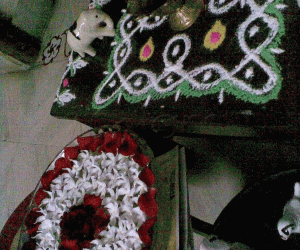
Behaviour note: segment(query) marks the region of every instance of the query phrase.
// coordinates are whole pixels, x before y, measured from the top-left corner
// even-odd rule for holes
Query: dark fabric
[[[219,84],[211,91],[200,96],[195,95],[198,90],[183,92],[175,102],[176,92],[162,94],[152,92],[149,103],[145,107],[147,93],[142,96],[134,96],[123,89],[121,98],[118,104],[118,94],[113,94],[114,89],[119,88],[122,83],[119,78],[108,74],[116,81],[114,87],[106,87],[101,94],[104,98],[109,97],[109,101],[105,103],[105,108],[93,104],[97,89],[104,83],[106,75],[102,73],[115,67],[110,58],[112,37],[94,41],[93,45],[97,50],[97,54],[94,58],[87,56],[84,60],[89,62],[88,66],[76,70],[76,74],[72,76],[72,70],[68,71],[65,77],[69,82],[67,86],[60,88],[60,93],[68,90],[77,97],[62,106],[59,102],[54,102],[50,114],[60,118],[77,120],[92,126],[98,126],[103,124],[122,123],[129,127],[133,124],[143,126],[151,126],[159,120],[165,120],[162,124],[172,126],[175,132],[184,133],[191,126],[196,124],[249,126],[255,128],[261,128],[274,129],[275,133],[298,133],[299,116],[298,112],[299,100],[299,45],[298,33],[300,9],[296,1],[288,1],[286,8],[280,11],[284,22],[284,35],[278,38],[278,47],[285,52],[261,58],[266,65],[277,65],[278,77],[283,79],[274,93],[258,98],[252,97],[244,90],[245,94],[227,84],[224,93],[224,101],[219,103],[220,92],[223,85]],[[220,15],[207,12],[203,12],[190,28],[182,32],[177,32],[171,29],[168,22],[154,29],[136,33],[131,37],[132,53],[121,70],[122,75],[128,77],[132,71],[140,69],[148,70],[159,76],[164,69],[164,63],[162,55],[167,43],[173,36],[185,34],[189,36],[192,44],[190,52],[184,61],[184,69],[189,72],[197,66],[212,63],[223,65],[229,71],[233,71],[241,59],[245,56],[238,44],[238,35],[236,31],[241,23],[246,20],[251,12],[249,7],[241,8],[239,3],[231,10]],[[268,80],[268,74],[254,63],[250,62],[234,76],[250,85],[255,89],[259,89]],[[204,47],[204,38],[219,20],[226,28],[226,34],[225,39],[217,49],[210,50]],[[262,18],[253,20],[251,27],[259,27],[259,32],[245,38],[247,43],[252,50],[264,41],[271,31]],[[142,48],[151,38],[154,45],[154,52],[150,59],[143,62],[138,58]],[[141,77],[141,89],[147,85],[146,79],[141,75],[136,75],[134,81]],[[167,88],[168,84],[165,77],[158,85],[163,88]],[[108,9],[108,14],[113,14],[115,20],[121,18],[121,14],[117,14]],[[252,69],[255,73],[253,77],[246,77],[248,68]],[[203,81],[205,74],[199,74],[194,78],[198,81]],[[179,79],[179,75],[174,72],[170,74],[175,81]],[[212,72],[213,76],[210,81],[218,79],[218,73]],[[270,16],[278,19],[279,15],[271,14]],[[166,55],[172,62],[172,54]],[[262,0],[258,4],[262,5],[267,2]],[[175,46],[183,47],[180,41]],[[225,5],[231,1],[225,1]],[[249,27],[247,34],[251,32]],[[181,57],[180,51],[177,57]]]

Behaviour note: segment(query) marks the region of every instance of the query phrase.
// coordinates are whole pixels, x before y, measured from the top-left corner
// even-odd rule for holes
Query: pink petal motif
[[[63,87],[66,87],[69,83],[68,79],[66,77],[63,81]]]
[[[221,34],[218,32],[212,32],[211,35],[210,39],[211,43],[215,44],[215,43],[219,42],[220,38],[221,38]]]
[[[145,167],[141,173],[139,175],[139,179],[143,181],[148,187],[152,187],[155,181],[155,177],[152,171],[147,167]]]
[[[147,44],[144,48],[142,55],[142,56],[146,58],[147,57],[151,54],[151,49],[149,45]]]
[[[152,228],[156,221],[156,218],[148,218],[139,229],[138,232],[140,238],[143,243],[147,246],[151,246],[152,244],[152,240],[149,231]]]
[[[153,217],[157,216],[158,210],[158,205],[156,201],[155,202],[155,197],[157,190],[154,188],[149,188],[148,192],[141,195],[138,201],[138,205],[142,211],[146,213],[149,217]]]

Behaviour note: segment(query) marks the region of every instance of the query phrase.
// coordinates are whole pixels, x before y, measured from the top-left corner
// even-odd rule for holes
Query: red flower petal
[[[152,240],[149,234],[149,230],[152,228],[156,221],[156,218],[148,218],[139,229],[138,232],[140,238],[143,243],[147,246],[151,246],[152,242]]]
[[[148,192],[141,195],[138,201],[138,204],[141,210],[146,213],[149,217],[153,217],[157,215],[158,211],[158,206],[156,200],[155,202],[155,197],[157,190],[153,188],[150,188]]]
[[[90,146],[90,150],[92,150],[94,152],[103,144],[104,140],[104,135],[99,136],[101,137],[95,137],[93,141],[90,145],[89,148]]]
[[[86,241],[81,242],[80,245],[80,249],[86,248],[90,248],[91,246],[91,241],[86,240]]]
[[[141,152],[142,151],[138,149],[135,155],[133,156],[133,160],[142,167],[146,167],[149,162],[150,161],[148,157]]]
[[[117,154],[119,146],[120,146],[121,142],[122,136],[121,132],[111,133],[113,132],[106,132],[104,140],[102,150],[107,153],[112,153],[115,155]]]
[[[76,159],[78,157],[79,151],[80,150],[79,146],[74,146],[76,147],[66,147],[64,150],[66,160],[67,159]]]
[[[77,240],[73,240],[65,239],[61,241],[59,248],[59,250],[80,250],[80,249],[77,243]]]
[[[40,188],[37,192],[34,198],[35,201],[38,207],[41,203],[41,201],[47,197],[47,193],[45,192],[43,188]]]
[[[106,229],[107,226],[101,226],[103,227],[99,227],[95,229],[94,234],[94,238],[96,239],[100,239],[102,236],[99,235],[102,231]]]
[[[105,213],[103,206],[102,208],[97,209],[96,213],[95,214],[92,219],[92,222],[91,222],[95,230],[94,236],[95,235],[97,235],[106,228],[110,220],[110,215]]]
[[[25,222],[24,222],[27,229],[28,234],[32,236],[36,234],[39,226],[40,225],[39,223],[35,223],[39,216],[40,217],[42,215],[39,211],[38,213],[39,208],[32,209],[25,219]]]
[[[54,170],[57,175],[61,174],[61,172],[62,172],[64,168],[72,168],[73,164],[73,162],[72,162],[68,159],[64,158],[60,158],[56,160],[55,164],[55,168]]]
[[[94,136],[89,136],[85,137],[77,137],[77,141],[79,145],[80,150],[88,150],[90,149],[90,145],[94,140]]]
[[[41,178],[41,182],[42,186],[45,190],[49,190],[50,189],[50,185],[53,180],[57,177],[57,174],[53,171],[55,170],[50,170],[46,172],[45,172]]]
[[[97,208],[101,206],[102,202],[101,198],[98,196],[87,194],[84,197],[84,201],[83,206],[90,206],[88,205],[92,206],[96,211],[97,209]]]
[[[36,223],[38,224],[34,224],[33,227],[29,228],[27,231],[28,235],[33,236],[35,236],[37,233],[37,231],[40,225],[40,223]]]
[[[137,144],[133,138],[126,132],[124,132],[124,136],[121,141],[121,144],[119,148],[119,153],[125,156],[127,156],[134,155],[137,149]]]
[[[98,208],[95,214],[95,216],[100,217],[104,219],[110,219],[110,215],[106,213],[105,212],[104,208],[102,207],[103,208]]]
[[[154,184],[155,180],[155,177],[152,171],[147,167],[145,167],[141,173],[139,175],[139,179],[143,181],[148,187],[150,187]]]
[[[25,243],[22,247],[22,250],[32,250],[36,249],[36,241],[33,239],[29,240],[31,241]]]

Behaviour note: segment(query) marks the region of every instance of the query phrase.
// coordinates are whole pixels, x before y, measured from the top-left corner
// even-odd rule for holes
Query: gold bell
[[[172,29],[176,31],[182,31],[188,28],[196,21],[200,14],[205,9],[204,5],[201,0],[188,0],[184,5],[179,8],[169,16],[169,23]]]

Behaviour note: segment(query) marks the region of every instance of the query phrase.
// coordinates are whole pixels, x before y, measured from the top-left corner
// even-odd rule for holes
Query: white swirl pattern
[[[273,68],[262,59],[262,53],[273,41],[278,34],[280,25],[277,19],[269,15],[264,11],[276,0],[267,0],[263,5],[259,5],[253,0],[242,0],[224,1],[210,0],[208,6],[208,11],[218,16],[228,11],[232,8],[239,4],[241,8],[249,7],[251,13],[244,22],[240,24],[236,32],[239,46],[244,55],[239,64],[232,70],[227,70],[224,66],[217,63],[212,63],[205,65],[200,65],[191,70],[184,69],[184,61],[189,54],[192,45],[189,36],[185,34],[176,35],[169,40],[162,55],[165,67],[162,73],[159,75],[149,70],[141,69],[132,71],[128,77],[121,72],[132,52],[131,39],[135,33],[153,29],[161,25],[167,18],[153,20],[150,24],[150,18],[146,17],[135,23],[131,15],[126,15],[121,22],[120,27],[121,41],[115,50],[113,59],[114,69],[110,76],[101,83],[95,94],[94,99],[95,107],[100,109],[105,107],[118,97],[118,102],[122,93],[128,101],[135,102],[130,96],[139,96],[138,101],[145,100],[147,105],[151,97],[149,90],[153,89],[156,93],[155,98],[161,98],[161,96],[169,93],[174,94],[177,89],[176,101],[180,94],[186,94],[178,88],[183,81],[188,81],[191,88],[195,93],[189,93],[189,95],[198,96],[206,92],[211,91],[220,83],[226,81],[226,85],[222,88],[216,91],[220,91],[220,97],[219,102],[223,101],[223,94],[226,90],[233,94],[233,88],[246,94],[257,96],[264,96],[272,92],[280,82],[276,73]],[[266,81],[255,87],[248,82],[246,76],[242,79],[237,75],[248,69],[246,67],[250,63],[258,66],[266,76]],[[250,48],[246,40],[246,36],[254,37],[259,28],[252,25],[255,21],[260,21],[264,23],[268,32],[266,39],[254,48]],[[147,78],[147,83],[143,89],[132,88],[132,79],[138,78],[138,75],[142,75]],[[116,77],[119,81],[118,86],[111,90],[109,96],[104,94],[112,81],[116,80]],[[269,48],[270,54],[281,49],[278,48]],[[201,74],[205,75],[202,81],[197,80]],[[181,46],[175,45],[171,45],[183,41]],[[121,55],[121,50],[125,48],[126,52]],[[129,94],[124,93],[122,89],[126,90]],[[171,54],[172,61],[168,60]],[[172,77],[176,75],[176,80]]]

